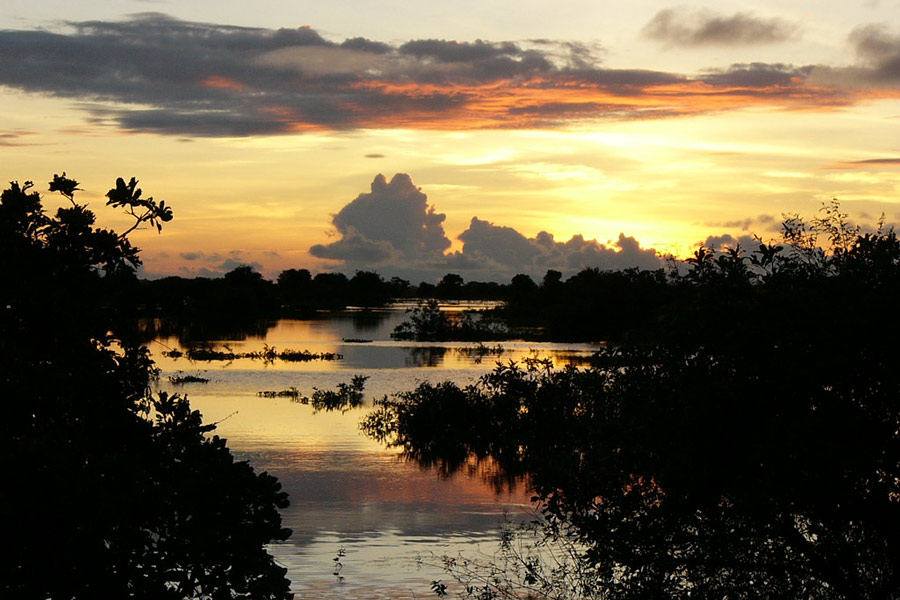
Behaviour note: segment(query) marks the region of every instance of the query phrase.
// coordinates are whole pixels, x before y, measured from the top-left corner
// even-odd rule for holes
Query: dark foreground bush
[[[0,489],[0,596],[5,598],[66,599],[126,598],[289,598],[286,573],[265,550],[265,544],[288,537],[277,511],[289,502],[276,479],[235,458],[183,396],[150,393],[149,383],[154,370],[146,349],[138,343],[133,310],[138,254],[126,234],[144,224],[160,229],[173,216],[166,203],[143,197],[135,182],[120,179],[107,195],[110,205],[123,208],[136,222],[124,235],[96,227],[94,213],[73,200],[78,182],[56,175],[49,188],[62,194],[67,204],[52,217],[45,215],[41,197],[29,184],[12,183],[0,200],[0,388],[6,411],[0,423],[0,452],[6,462]]]

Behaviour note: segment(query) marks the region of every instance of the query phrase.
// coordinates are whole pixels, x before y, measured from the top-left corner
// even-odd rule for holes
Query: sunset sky
[[[549,267],[571,274],[582,268],[655,267],[666,252],[684,257],[700,242],[719,243],[776,235],[785,212],[814,217],[821,204],[836,196],[852,219],[865,226],[884,214],[889,224],[900,220],[900,0],[821,2],[800,0],[679,4],[650,0],[614,4],[597,0],[409,2],[386,0],[217,2],[6,0],[0,8],[0,165],[3,180],[33,180],[42,191],[53,174],[64,171],[82,183],[81,200],[89,203],[104,224],[121,229],[128,221],[104,204],[104,195],[118,176],[139,178],[145,193],[174,206],[175,218],[161,233],[138,232],[146,275],[218,275],[239,264],[252,264],[271,278],[291,267],[322,271],[376,270],[383,275],[432,280],[452,270],[468,280],[505,279],[521,271],[540,277]]]

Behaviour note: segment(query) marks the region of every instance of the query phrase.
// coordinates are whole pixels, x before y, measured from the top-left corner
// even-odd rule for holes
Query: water
[[[224,438],[237,457],[277,476],[290,496],[292,505],[282,512],[284,525],[294,530],[290,540],[269,547],[278,562],[287,568],[296,598],[407,599],[431,597],[430,582],[447,578],[440,568],[440,555],[492,554],[497,546],[499,529],[505,519],[527,520],[531,506],[525,485],[498,493],[477,468],[448,477],[405,460],[359,432],[358,423],[372,404],[344,412],[320,412],[284,397],[258,397],[257,392],[296,389],[309,396],[314,388],[330,389],[358,374],[367,376],[366,397],[370,399],[414,388],[419,382],[451,380],[466,385],[493,368],[497,361],[520,361],[529,356],[549,357],[558,365],[586,360],[597,347],[583,344],[542,344],[518,341],[495,344],[399,342],[390,339],[390,331],[405,318],[405,305],[374,311],[351,311],[314,320],[281,320],[239,339],[208,340],[218,349],[226,346],[236,353],[251,352],[265,347],[338,353],[344,358],[336,361],[287,362],[240,359],[229,362],[195,362],[163,356],[165,349],[186,349],[177,336],[159,337],[150,346],[161,372],[159,388],[187,394],[193,407],[202,411],[205,421],[218,423],[217,433]],[[167,378],[178,373],[208,378],[209,382],[173,386]],[[457,311],[468,306],[452,305],[443,308]]]

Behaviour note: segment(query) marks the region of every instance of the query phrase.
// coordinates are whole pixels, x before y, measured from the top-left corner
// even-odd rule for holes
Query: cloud
[[[658,12],[643,29],[643,34],[647,37],[671,46],[701,46],[718,45],[727,46],[769,44],[794,40],[799,34],[799,26],[779,18],[760,18],[748,13],[738,13],[728,16],[719,14],[706,10],[697,10],[684,7],[662,9]]]
[[[869,67],[869,76],[873,81],[892,84],[900,83],[900,35],[891,33],[884,24],[863,26],[854,30],[850,35],[850,41],[855,47],[856,52],[864,64]]]
[[[203,260],[207,259],[207,255],[201,251],[191,251],[179,253],[179,256],[183,259],[188,261],[192,261]],[[217,258],[212,260],[218,260]]]
[[[776,216],[763,214],[754,218],[750,217],[742,219],[720,222],[707,222],[702,225],[708,227],[733,229],[738,228],[745,231],[750,229],[755,225],[764,228],[770,228],[774,225],[778,224]]]
[[[263,270],[262,265],[250,257],[250,253],[240,250],[232,250],[226,253],[197,251],[187,251],[178,253],[178,257],[187,263],[180,266],[179,275],[187,277],[205,277],[214,278],[219,277],[239,266],[248,265],[258,272]],[[159,253],[154,258],[167,258],[166,253]],[[151,272],[148,276],[155,278],[163,275]],[[270,256],[270,252],[261,252],[265,256]]]
[[[375,265],[385,263],[392,259],[398,260],[402,258],[402,254],[388,241],[375,241],[367,238],[352,227],[346,227],[340,239],[335,242],[323,245],[319,244],[312,246],[309,251],[314,256],[319,258],[342,261],[349,263],[370,264]]]
[[[518,265],[531,264],[538,255],[542,254],[542,249],[513,228],[504,226],[498,226],[486,221],[473,217],[467,230],[459,235],[459,239],[464,242],[463,254],[475,260],[488,260],[504,266],[513,268]]]
[[[428,204],[427,198],[406,174],[396,174],[389,183],[380,173],[372,183],[370,192],[360,194],[333,217],[332,222],[341,239],[326,245],[317,244],[310,248],[310,254],[320,258],[377,264],[389,260],[422,261],[440,257],[451,244],[450,240],[445,236],[442,224],[446,217]]]
[[[655,250],[642,247],[634,238],[620,234],[617,241],[608,245],[576,235],[566,242],[557,242],[551,233],[541,232],[533,238],[528,238],[513,228],[473,217],[467,229],[458,236],[463,243],[463,250],[445,254],[450,245],[442,226],[445,215],[436,212],[407,174],[396,174],[388,184],[383,175],[376,176],[369,193],[361,194],[333,217],[333,223],[340,237],[332,243],[310,247],[312,256],[340,261],[347,270],[377,268],[409,278],[435,279],[448,272],[458,272],[471,279],[507,280],[519,272],[541,277],[549,268],[572,274],[585,268],[618,269],[634,267],[653,269],[662,267],[662,258]]]
[[[736,237],[730,234],[710,235],[703,241],[697,245],[719,251],[722,251],[739,247],[746,252],[752,252],[757,250],[760,244],[758,240],[751,235],[741,235]]]
[[[0,147],[38,146],[43,144],[28,141],[28,137],[32,135],[32,132],[19,132],[13,133],[9,132],[7,133],[0,133]]]
[[[900,157],[888,157],[886,158],[876,158],[851,161],[846,161],[829,164],[826,168],[831,169],[877,169],[883,167],[900,167]]]
[[[781,63],[737,63],[724,70],[714,70],[700,77],[704,82],[720,87],[742,87],[749,91],[755,89],[763,91],[793,86],[798,80],[803,80],[815,68],[811,66],[800,67]]]
[[[511,227],[498,225],[473,217],[467,230],[460,234],[459,238],[464,244],[462,252],[454,253],[452,259],[482,273],[490,273],[492,278],[504,280],[520,272],[539,277],[549,269],[559,270],[565,274],[572,274],[589,267],[614,270],[627,268],[656,269],[662,267],[662,257],[653,249],[643,248],[636,239],[620,233],[617,240],[608,245],[576,235],[564,242],[558,242],[551,233],[542,230],[533,238],[528,238]]]
[[[848,90],[872,90],[882,97],[889,96],[896,97],[897,89],[900,85],[900,33],[893,33],[883,23],[860,26],[853,30],[848,37],[848,42],[854,49],[857,59],[856,64],[848,66],[838,66],[818,65],[810,74],[807,81],[810,85],[821,86],[841,87]]]
[[[496,41],[411,40],[393,45],[358,37],[332,42],[309,27],[278,30],[183,21],[157,13],[143,13],[122,21],[69,22],[64,31],[30,30],[0,30],[0,86],[70,99],[93,126],[180,136],[253,136],[367,128],[473,129],[555,127],[583,121],[669,118],[759,105],[780,107],[830,105],[860,100],[865,94],[836,94],[835,89],[807,85],[808,67],[757,63],[707,71],[699,77],[645,69],[606,68],[602,60],[605,50],[597,45],[552,40]],[[786,23],[741,15],[727,17],[707,17],[688,31],[694,40],[713,40],[718,35],[732,40],[761,41],[786,36]],[[879,29],[858,32],[857,45],[865,67],[889,78],[896,39]],[[670,24],[661,30],[671,37],[685,17],[671,9],[654,20]]]

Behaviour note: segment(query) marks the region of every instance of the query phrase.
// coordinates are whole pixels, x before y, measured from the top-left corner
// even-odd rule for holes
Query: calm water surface
[[[194,362],[162,356],[165,349],[185,349],[177,337],[159,337],[150,345],[161,371],[160,389],[185,393],[208,422],[218,422],[217,434],[226,438],[237,458],[250,460],[254,467],[278,476],[292,503],[282,514],[285,526],[293,530],[292,538],[269,549],[287,570],[296,598],[397,599],[430,597],[430,581],[448,578],[438,566],[440,555],[494,553],[503,519],[526,520],[531,506],[525,488],[495,492],[477,469],[447,477],[399,458],[396,453],[361,435],[359,421],[371,408],[371,399],[414,388],[419,382],[451,380],[461,384],[473,382],[497,363],[538,355],[551,358],[557,366],[586,360],[597,347],[583,344],[544,344],[508,341],[498,344],[399,342],[389,339],[391,330],[406,317],[404,305],[376,311],[351,311],[314,320],[282,320],[244,339],[209,340],[216,349],[226,346],[236,353],[259,350],[266,344],[275,348],[340,353],[342,360],[299,363],[242,359],[229,362]],[[329,389],[357,374],[369,376],[366,387],[367,406],[345,412],[319,412],[285,398],[262,398],[256,392],[294,388],[309,396],[314,388]],[[167,378],[180,373],[208,377],[209,383],[175,386]],[[335,556],[344,547],[339,574],[335,575]],[[466,306],[452,305],[446,309],[459,310]]]

